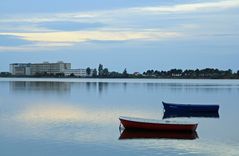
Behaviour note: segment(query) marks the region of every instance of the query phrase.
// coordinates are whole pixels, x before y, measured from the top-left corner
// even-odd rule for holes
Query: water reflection
[[[71,89],[70,83],[64,82],[47,82],[29,81],[10,81],[9,84],[10,91],[18,93],[23,92],[56,92],[60,94],[70,93],[70,87]]]
[[[75,106],[69,103],[61,103],[51,103],[41,102],[43,103],[36,104],[27,107],[17,114],[16,115],[16,119],[19,121],[25,122],[30,124],[41,123],[46,123],[44,124],[53,123],[59,123],[78,122],[91,124],[94,123],[102,123],[106,124],[112,121],[108,116],[112,116],[112,113],[106,111],[100,110],[102,111],[97,110],[84,108],[79,106]]]
[[[100,94],[103,92],[107,91],[107,90],[109,83],[105,82],[98,82],[98,90]]]
[[[72,88],[72,86],[77,87],[77,89],[80,89],[89,92],[95,91],[99,93],[100,95],[108,90],[109,86],[111,87],[109,88],[123,88],[126,92],[127,88],[127,83],[118,83],[98,82],[57,82],[45,81],[47,82],[41,81],[10,81],[9,84],[10,91],[13,93],[30,92],[43,92],[41,93],[48,92],[60,94],[63,94],[70,93]]]
[[[63,103],[48,103],[47,101],[43,101],[38,103],[28,103],[18,110],[13,112],[4,112],[4,114],[0,114],[0,126],[6,128],[0,128],[0,136],[5,136],[18,138],[43,140],[62,142],[84,143],[109,142],[115,139],[118,135],[117,131],[119,122],[117,117],[124,113],[127,114],[133,114],[129,110],[125,110],[124,108],[119,109],[91,108],[93,107],[87,108],[85,104]],[[142,112],[134,113],[134,115],[139,116],[141,115],[146,116],[152,113],[150,112],[140,111]]]
[[[89,81],[83,82],[65,82],[43,81],[9,81],[9,85],[10,91],[14,93],[29,92],[50,92],[60,94],[68,94],[71,92],[72,86],[76,87],[77,85],[78,89],[80,89],[85,90],[89,92],[95,91],[99,94],[102,95],[102,93],[107,93],[108,90],[121,89],[125,92],[126,92],[128,88],[136,87],[134,88],[136,89],[139,87],[146,87],[146,89],[152,92],[152,91],[167,90],[175,92],[185,92],[190,91],[201,92],[199,91],[208,92],[216,92],[224,90],[228,90],[230,93],[235,86],[238,90],[238,85],[229,86],[231,85],[212,85],[208,84],[174,83],[141,83],[111,82],[87,82]]]
[[[56,79],[51,81],[44,79],[40,81],[26,79],[22,82],[18,81],[0,81],[0,155],[33,155],[101,155],[177,155],[181,154],[188,155],[239,155],[238,147],[239,127],[236,122],[239,117],[238,111],[239,91],[239,81],[232,82],[200,80],[124,80],[103,80],[89,79],[85,80],[79,79]],[[118,117],[122,115],[146,118],[154,118],[161,119],[165,114],[165,117],[181,117],[183,114],[171,114],[163,113],[162,100],[190,102],[216,103],[220,102],[220,120],[212,120],[204,118],[174,118],[169,120],[187,120],[199,122],[198,133],[201,139],[197,139],[197,134],[178,134],[150,132],[132,132],[126,131],[122,132],[120,139],[126,139],[123,141],[119,140],[119,133],[118,129],[119,123]],[[219,114],[199,114],[191,114],[190,117],[200,117],[198,116],[218,118]]]
[[[210,112],[194,112],[190,111],[186,112],[182,111],[165,111],[163,117],[163,119],[171,118],[184,117],[197,117],[212,118],[219,118],[219,114],[218,111]]]
[[[217,92],[219,91],[226,90],[230,92],[233,88],[237,88],[239,87],[238,84],[233,85],[231,84],[220,84],[196,83],[179,82],[177,83],[146,83],[147,88],[150,90],[158,90],[159,88],[164,89],[170,89],[170,90],[175,92],[188,91],[193,91],[198,92],[202,91],[209,92]]]
[[[125,139],[180,139],[189,140],[193,140],[197,138],[198,138],[197,132],[196,131],[192,132],[187,132],[169,131],[160,131],[142,130],[124,129],[123,132],[122,131],[119,138],[120,140]]]
[[[97,82],[87,82],[82,84],[86,84],[86,90],[89,92],[93,90],[93,91],[97,90]]]

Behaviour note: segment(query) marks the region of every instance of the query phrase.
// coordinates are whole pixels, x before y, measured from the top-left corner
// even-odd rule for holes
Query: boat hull
[[[217,112],[219,109],[219,105],[200,105],[196,104],[198,105],[184,104],[175,104],[162,102],[164,107],[165,111],[174,111],[191,112]]]
[[[154,123],[148,122],[134,121],[121,118],[120,119],[120,120],[122,124],[125,128],[126,129],[137,129],[152,130],[169,131],[195,131],[197,127],[197,124],[182,124],[160,123]]]

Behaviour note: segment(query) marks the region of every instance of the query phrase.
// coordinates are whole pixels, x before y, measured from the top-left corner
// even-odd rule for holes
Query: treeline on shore
[[[221,70],[212,68],[198,69],[195,70],[189,69],[184,70],[180,69],[173,69],[166,71],[160,70],[162,71],[156,70],[148,70],[142,73],[136,72],[132,73],[128,73],[126,68],[121,72],[113,71],[109,71],[109,69],[108,68],[104,68],[102,64],[99,64],[98,69],[93,69],[93,73],[91,73],[91,70],[88,66],[87,70],[86,68],[87,76],[74,76],[76,75],[72,74],[69,76],[65,76],[64,73],[59,73],[55,74],[49,73],[43,72],[45,73],[36,73],[35,75],[29,76],[19,76],[11,75],[11,73],[7,72],[1,72],[0,75],[2,77],[34,77],[65,78],[69,77],[72,78],[81,78],[79,77],[88,78],[160,78],[164,79],[164,78],[168,79],[172,78],[177,79],[239,79],[239,69],[237,72],[233,72],[231,69],[225,70]]]
[[[205,68],[205,69],[198,70],[200,69],[193,70],[189,69],[185,70],[179,69],[172,69],[168,71],[149,70],[148,70],[142,74],[146,76],[147,77],[166,78],[174,78],[193,79],[239,79],[239,70],[236,72],[232,72],[232,70],[230,69],[226,70],[222,70],[210,68]]]

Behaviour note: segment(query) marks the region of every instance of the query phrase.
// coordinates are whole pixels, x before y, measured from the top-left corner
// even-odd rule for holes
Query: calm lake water
[[[232,155],[239,156],[239,150],[239,80],[233,80],[133,80],[83,79],[6,79],[0,78],[0,156],[50,156],[55,155],[59,156],[100,155],[173,155],[208,155],[219,156]],[[182,138],[175,137],[175,134],[158,134],[150,138],[143,133],[138,136],[134,136],[135,133],[128,134],[128,139],[119,139],[122,132],[119,131],[119,116],[126,116],[159,119],[162,119],[164,114],[162,101],[178,103],[185,103],[220,104],[219,117],[189,117],[170,118],[166,120],[194,121],[199,123],[197,133],[193,137],[181,136]]]

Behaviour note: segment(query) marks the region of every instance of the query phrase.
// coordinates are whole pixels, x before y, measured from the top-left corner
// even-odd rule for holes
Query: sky
[[[101,63],[111,71],[123,71],[126,67],[129,72],[142,72],[148,69],[167,70],[174,68],[187,69],[219,68],[224,70],[231,69],[235,71],[239,70],[239,0],[157,0],[60,0],[43,0],[39,1],[35,0],[5,0],[0,2],[0,71],[9,71],[9,63],[36,63],[46,61],[51,62],[62,61],[72,63],[72,68],[87,68],[85,67],[97,68]]]

